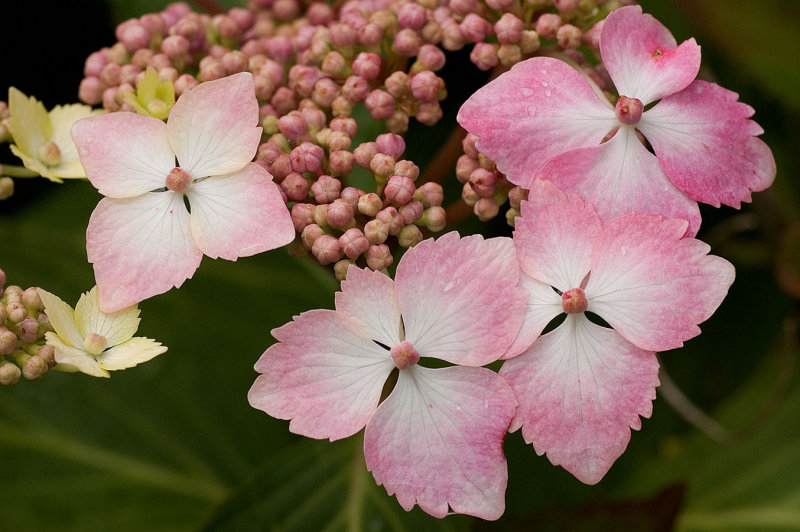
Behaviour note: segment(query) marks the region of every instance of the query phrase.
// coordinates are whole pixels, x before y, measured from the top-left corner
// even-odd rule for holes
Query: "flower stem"
[[[22,178],[39,177],[39,174],[22,166],[12,165],[8,165],[4,164],[0,166],[0,173],[5,176],[18,178]]]

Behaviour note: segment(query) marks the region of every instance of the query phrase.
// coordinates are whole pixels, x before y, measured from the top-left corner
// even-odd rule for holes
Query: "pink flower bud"
[[[140,67],[132,64],[128,64],[122,66],[120,73],[120,83],[126,83],[132,85],[137,83],[137,78],[142,71]]]
[[[469,183],[478,195],[485,198],[490,197],[494,194],[496,181],[496,175],[494,173],[482,168],[478,168],[470,174]]]
[[[336,82],[329,78],[321,78],[315,85],[311,96],[313,101],[320,106],[326,108],[330,107],[334,99],[339,96],[340,88]]]
[[[172,66],[171,60],[166,54],[162,53],[158,53],[150,56],[147,62],[147,67],[151,67],[158,71],[160,69]]]
[[[491,198],[483,197],[476,202],[473,209],[476,216],[482,221],[487,221],[497,216],[499,209],[499,205]]]
[[[419,200],[424,207],[428,208],[432,206],[441,205],[443,198],[443,190],[440,184],[432,182],[427,182],[420,186],[416,191],[414,195],[415,199]]]
[[[418,107],[415,117],[419,122],[425,125],[431,126],[437,123],[442,118],[443,114],[442,110],[438,102],[422,102]]]
[[[272,11],[276,19],[283,21],[289,21],[296,18],[300,11],[300,6],[297,0],[275,0],[275,1],[272,7]]]
[[[342,259],[334,264],[334,273],[337,280],[342,281],[346,279],[347,272],[350,266],[354,264],[355,261],[351,259]]]
[[[335,98],[331,104],[331,114],[335,117],[348,117],[353,114],[354,104],[350,102],[350,101],[341,94]]]
[[[229,10],[228,15],[231,19],[233,19],[242,31],[246,31],[253,27],[255,20],[255,14],[251,10],[235,7]]]
[[[345,133],[351,138],[355,136],[357,132],[357,124],[356,120],[350,117],[337,117],[332,119],[329,126],[331,130],[336,131],[340,131]]]
[[[420,225],[433,232],[438,232],[444,229],[446,225],[446,211],[440,206],[434,206],[425,210],[418,223]]]
[[[350,138],[347,134],[342,132],[337,131],[335,132],[331,132],[327,140],[327,145],[331,151],[340,151],[349,149],[352,142]]]
[[[174,85],[176,96],[179,96],[185,92],[197,86],[200,83],[194,77],[189,74],[182,74],[175,80]]]
[[[225,15],[219,15],[214,17],[213,22],[215,27],[223,39],[230,40],[239,38],[244,31],[232,17]]]
[[[369,242],[376,245],[381,244],[388,238],[389,232],[389,226],[380,220],[375,219],[368,222],[364,227],[364,233]]]
[[[339,242],[345,255],[353,260],[367,251],[370,246],[370,242],[364,235],[362,231],[356,228],[349,229],[339,237]]]
[[[461,23],[460,28],[465,38],[470,41],[475,43],[483,41],[490,33],[492,29],[491,25],[482,17],[474,13],[468,13]]]
[[[324,2],[316,1],[311,4],[305,12],[310,24],[317,26],[322,25],[327,25],[334,20],[335,16],[333,8]]]
[[[475,169],[479,167],[477,160],[466,154],[459,156],[456,166],[456,177],[461,183],[465,183],[469,180],[470,176]]]
[[[328,209],[328,222],[331,226],[338,227],[343,227],[348,225],[353,220],[354,212],[353,208],[345,201],[339,198],[332,202]]]
[[[407,131],[409,123],[409,117],[407,113],[401,109],[396,109],[392,116],[386,120],[386,126],[389,131],[396,134],[402,134]]]
[[[37,312],[41,312],[44,308],[43,303],[39,295],[37,287],[30,287],[23,292],[22,297],[22,301],[25,306],[29,309],[31,309]]]
[[[48,370],[49,369],[46,362],[40,357],[35,355],[28,358],[23,365],[22,370],[22,375],[28,380],[33,381],[41,379]]]
[[[404,225],[402,216],[399,213],[395,207],[390,206],[383,209],[376,214],[376,219],[384,223],[387,227],[390,235],[396,235]]]
[[[280,115],[284,115],[297,108],[297,101],[293,90],[287,87],[278,87],[270,100],[270,103]]]
[[[131,58],[131,63],[143,69],[147,67],[149,61],[155,53],[152,49],[147,48],[143,48],[135,51]]]
[[[383,243],[379,245],[374,245],[369,248],[366,255],[367,257],[367,266],[374,270],[381,270],[388,267],[392,264],[393,260],[389,247]]]
[[[319,172],[321,167],[324,156],[324,150],[319,146],[309,142],[305,142],[293,149],[290,155],[293,170],[298,173],[307,172]]]
[[[209,61],[206,66],[202,67],[198,75],[199,79],[203,82],[216,80],[224,77],[228,74],[222,64],[218,61]]]
[[[361,52],[352,63],[352,69],[354,74],[367,80],[371,80],[376,78],[380,72],[381,64],[381,58],[378,54],[374,53]]]
[[[450,0],[449,6],[453,13],[464,16],[470,14],[475,10],[476,6],[476,0]]]
[[[270,173],[279,181],[284,179],[292,172],[292,168],[290,156],[282,152],[272,163],[270,167]]]
[[[99,76],[105,66],[108,62],[107,53],[103,51],[97,51],[89,55],[85,62],[84,69],[84,75],[88,77],[91,76]]]
[[[407,177],[413,181],[415,181],[419,176],[419,167],[411,161],[407,160],[401,160],[396,162],[393,170],[393,174]]]
[[[378,152],[378,148],[376,142],[367,142],[359,145],[354,151],[354,157],[355,163],[364,168],[370,168],[371,160]]]
[[[320,264],[325,265],[338,261],[342,256],[342,247],[337,238],[328,235],[320,235],[313,243],[311,250],[313,254]]]
[[[352,170],[354,162],[354,154],[346,150],[337,150],[330,153],[328,163],[329,171],[334,174],[339,175],[346,175]]]
[[[300,174],[296,172],[291,172],[282,179],[280,185],[289,200],[296,201],[301,201],[306,199],[308,192],[308,181]],[[272,171],[275,172],[274,164],[273,166]]]
[[[0,356],[9,354],[13,352],[16,348],[17,336],[15,333],[0,325]]]
[[[399,246],[407,248],[412,247],[422,241],[423,237],[422,233],[417,225],[405,225],[400,231],[397,236]]]
[[[458,23],[452,22],[442,26],[442,46],[449,51],[456,51],[462,48],[466,41],[465,37]]]
[[[359,103],[365,100],[369,93],[369,84],[365,78],[358,76],[349,76],[342,88],[342,95],[354,104]]]
[[[505,13],[494,25],[494,30],[497,36],[498,40],[501,44],[512,43],[519,43],[522,38],[522,32],[524,28],[524,24],[522,20],[513,14],[509,13]]]
[[[405,2],[398,8],[397,15],[398,24],[404,28],[409,28],[413,30],[418,30],[423,27],[427,19],[427,14],[425,8],[414,2]]]
[[[314,213],[314,222],[321,227],[326,227],[329,225],[328,220],[328,212],[329,204],[324,204],[315,206]]]
[[[183,59],[189,51],[190,43],[186,38],[180,35],[171,35],[164,39],[161,44],[161,50],[165,55],[171,59]]]
[[[103,93],[103,85],[99,78],[91,76],[83,79],[80,84],[78,94],[81,101],[89,105],[97,105],[102,101]]]
[[[148,30],[136,20],[130,20],[123,23],[118,27],[117,36],[120,41],[128,52],[132,52],[140,48],[149,48],[151,36]]]
[[[502,44],[498,49],[497,53],[499,61],[505,66],[510,66],[522,61],[522,55],[520,46],[516,44]]]
[[[436,101],[439,90],[442,85],[442,80],[436,74],[429,70],[425,70],[412,77],[410,85],[412,94],[418,100],[431,102]]]
[[[102,70],[99,77],[102,82],[107,86],[115,86],[120,84],[121,66],[117,64],[113,63],[108,63]]]
[[[485,0],[488,7],[497,11],[505,11],[509,9],[513,5],[515,0]]]
[[[565,13],[569,13],[573,12],[578,8],[580,4],[580,0],[553,0],[554,5],[559,12]]]
[[[496,44],[484,43],[477,43],[473,48],[470,54],[470,59],[480,70],[489,70],[495,67],[499,63],[499,59],[497,53],[498,48]]]
[[[386,133],[378,136],[375,141],[379,152],[390,156],[396,159],[405,151],[405,141],[401,136],[390,133]]]
[[[323,72],[332,76],[339,76],[344,73],[347,65],[345,58],[337,51],[330,51],[325,56],[321,65],[321,69]]]
[[[359,44],[366,47],[371,47],[379,44],[383,36],[383,30],[379,25],[370,22],[359,29],[357,33],[357,39]]]
[[[469,182],[465,182],[462,188],[462,200],[470,207],[474,206],[476,202],[481,198],[474,189]]]
[[[48,368],[52,368],[56,365],[55,356],[54,358],[55,348],[50,345],[43,345],[38,347],[36,354],[38,356],[47,364]]]
[[[395,163],[395,159],[388,155],[381,153],[376,153],[371,159],[369,168],[375,177],[378,178],[388,179],[392,174]]]
[[[421,46],[417,56],[417,62],[424,68],[433,71],[438,71],[445,65],[445,56],[441,49],[435,46],[426,43],[425,45]]]
[[[34,343],[39,337],[39,323],[35,318],[28,316],[18,324],[20,335],[19,337],[22,342],[29,343]]]
[[[605,22],[605,18],[592,26],[588,31],[583,34],[582,39],[583,42],[592,49],[599,50],[600,42],[600,36]]]
[[[527,199],[528,194],[527,190],[519,186],[516,186],[510,190],[508,195],[509,199],[509,203],[512,208],[519,210],[521,202]]]
[[[394,50],[401,55],[412,57],[416,56],[422,44],[422,40],[419,34],[414,30],[406,28],[397,32],[394,37],[393,44]]]
[[[21,375],[21,371],[14,363],[0,361],[0,385],[13,385],[17,383]]]
[[[582,39],[582,33],[580,29],[575,26],[569,24],[565,24],[558,29],[556,37],[559,46],[565,49],[576,49],[581,45]]]
[[[182,17],[171,27],[170,32],[171,35],[181,35],[191,42],[197,41],[205,38],[205,30],[196,17]]]
[[[316,203],[321,204],[331,203],[339,197],[342,182],[328,175],[321,175],[314,183],[311,188]]]
[[[395,175],[389,179],[384,190],[384,194],[387,200],[393,203],[402,205],[410,201],[416,189],[416,188],[412,180],[407,177]]]
[[[406,204],[401,206],[399,210],[405,224],[411,224],[420,219],[424,211],[424,206],[418,199],[413,199]]]
[[[396,71],[389,76],[385,81],[386,90],[395,98],[400,98],[406,95],[410,89],[410,81],[407,73],[400,71]]]
[[[103,91],[102,100],[104,109],[112,112],[120,110],[120,105],[116,98],[117,92],[117,87],[110,87]]]
[[[246,71],[248,67],[248,59],[246,55],[239,50],[235,50],[228,52],[222,57],[221,62],[223,66],[229,74],[232,74]]]
[[[291,58],[294,51],[291,41],[288,37],[279,35],[279,36],[272,37],[266,40],[264,45],[266,54],[274,59],[285,63]]]
[[[22,322],[27,316],[27,311],[21,301],[12,301],[6,304],[6,308],[7,320],[12,323],[16,324]]]
[[[292,66],[289,72],[289,87],[293,89],[296,93],[303,97],[309,97],[311,94],[315,85],[321,76],[321,72],[315,68],[297,64]]]
[[[357,208],[359,212],[367,216],[374,217],[380,210],[383,206],[383,202],[377,194],[373,193],[369,193],[359,196]]]
[[[370,92],[366,99],[365,104],[373,119],[378,120],[384,120],[392,116],[394,112],[394,98],[388,92],[378,89],[377,89]]]
[[[557,32],[561,25],[561,18],[559,15],[550,13],[545,13],[538,18],[535,29],[539,36],[545,39],[552,40],[556,38]]]
[[[354,212],[357,210],[359,198],[365,193],[359,189],[352,187],[346,187],[341,191],[340,196],[341,199],[346,202],[350,205]]]
[[[441,43],[443,34],[442,28],[438,22],[429,20],[422,29],[421,32],[424,41],[432,46]]]
[[[324,232],[320,226],[316,224],[308,224],[303,230],[301,234],[301,240],[305,248],[312,249],[314,242],[320,237],[324,235]]]
[[[305,227],[314,222],[314,210],[315,206],[313,204],[305,203],[296,203],[291,210],[291,217],[296,232],[301,234]]]

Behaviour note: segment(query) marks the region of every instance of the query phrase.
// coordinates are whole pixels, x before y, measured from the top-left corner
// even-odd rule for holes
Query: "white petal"
[[[168,349],[160,343],[148,338],[140,337],[136,337],[113,347],[105,351],[96,357],[98,366],[103,369],[108,370],[117,370],[129,368],[150,360],[156,356],[165,352]]]

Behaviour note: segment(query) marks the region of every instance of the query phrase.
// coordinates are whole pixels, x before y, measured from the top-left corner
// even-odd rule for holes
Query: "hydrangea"
[[[603,26],[600,44],[602,59],[620,95],[614,108],[585,77],[568,64],[553,58],[539,57],[522,62],[475,93],[462,107],[457,120],[478,138],[477,146],[515,184],[528,188],[537,177],[553,180],[563,191],[577,193],[592,203],[604,222],[631,213],[656,213],[689,221],[689,236],[695,235],[701,223],[697,201],[717,206],[724,204],[738,208],[742,201],[751,201],[751,191],[762,191],[773,182],[776,167],[769,147],[756,137],[764,131],[750,119],[754,109],[737,101],[738,95],[715,84],[695,79],[700,65],[700,47],[691,39],[679,45],[667,29],[650,15],[642,14],[640,6],[628,6],[610,13]],[[640,139],[641,134],[652,147],[654,155]]]
[[[417,504],[429,514],[443,518],[449,510],[495,520],[503,513],[507,473],[502,444],[517,405],[510,387],[494,371],[479,367],[507,355],[522,321],[525,293],[518,285],[519,272],[512,241],[507,238],[460,237],[451,232],[436,240],[429,239],[408,250],[399,262],[395,281],[381,273],[351,266],[336,298],[336,310],[313,310],[299,315],[291,322],[271,332],[279,342],[269,348],[255,365],[260,374],[249,393],[250,404],[279,419],[291,419],[290,430],[300,435],[334,440],[353,435],[366,426],[364,446],[366,466],[407,511]],[[458,365],[433,370],[418,363],[427,356]],[[396,369],[399,373],[395,387],[380,405],[381,393],[389,375]]]
[[[722,258],[708,255],[709,245],[685,236],[687,221],[655,215],[627,215],[604,225],[593,207],[576,195],[567,195],[546,180],[532,182],[529,200],[522,203],[521,216],[517,218],[514,238],[521,269],[521,283],[529,292],[524,324],[515,345],[531,345],[524,353],[503,363],[500,373],[513,388],[520,405],[510,430],[522,429],[522,436],[541,454],[546,453],[553,464],[561,465],[586,484],[598,482],[624,450],[630,438],[630,429],[640,429],[640,416],[649,417],[659,380],[655,352],[681,347],[685,341],[701,333],[697,325],[709,318],[723,300],[734,278],[734,267]],[[550,321],[565,313],[565,320],[550,332],[538,337]],[[586,313],[601,317],[611,328],[596,324]]]
[[[53,346],[55,350],[55,359],[62,369],[70,368],[97,377],[109,377],[108,370],[117,370],[129,368],[150,360],[168,349],[152,339],[141,337],[133,337],[139,326],[139,309],[134,306],[109,314],[102,311],[99,306],[97,287],[93,287],[90,291],[82,295],[74,310],[58,297],[40,288],[38,292],[44,304],[46,313],[55,332],[46,332],[47,345]]]
[[[182,95],[174,105],[167,122],[129,112],[118,112],[81,120],[72,127],[72,134],[89,180],[104,196],[92,214],[87,230],[87,254],[93,264],[102,310],[113,312],[180,285],[195,272],[204,256],[234,260],[288,244],[295,237],[292,221],[278,188],[265,168],[251,162],[261,138],[253,78],[250,73],[241,73],[200,85]]]

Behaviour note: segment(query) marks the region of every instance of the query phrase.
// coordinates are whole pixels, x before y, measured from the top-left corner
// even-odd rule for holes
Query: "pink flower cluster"
[[[459,169],[459,177],[480,202],[503,187],[518,214],[513,239],[460,238],[456,232],[421,242],[402,256],[394,279],[351,266],[333,310],[310,310],[272,332],[277,340],[255,364],[260,375],[249,392],[250,404],[275,417],[290,420],[290,431],[311,437],[336,440],[365,429],[364,450],[368,470],[408,510],[416,504],[438,518],[451,511],[496,520],[503,512],[508,470],[501,448],[507,430],[519,430],[533,448],[589,485],[599,482],[626,447],[632,433],[650,413],[659,381],[656,352],[678,348],[701,332],[698,325],[710,317],[722,301],[734,279],[734,267],[694,237],[699,225],[696,200],[737,205],[771,183],[775,165],[747,106],[736,102],[736,95],[710,83],[693,81],[699,65],[699,50],[692,40],[679,46],[663,26],[634,6],[612,12],[603,25],[599,48],[621,96],[615,108],[603,101],[571,65],[547,57],[524,61],[476,93],[461,110],[460,121],[471,132],[462,145],[476,167]],[[386,398],[380,393],[391,372],[398,372],[397,382]],[[437,370],[426,367],[426,357],[454,364]],[[484,154],[492,158],[509,181],[498,180]],[[502,359],[498,374],[479,367]],[[484,28],[477,19],[469,25],[477,36]]]

